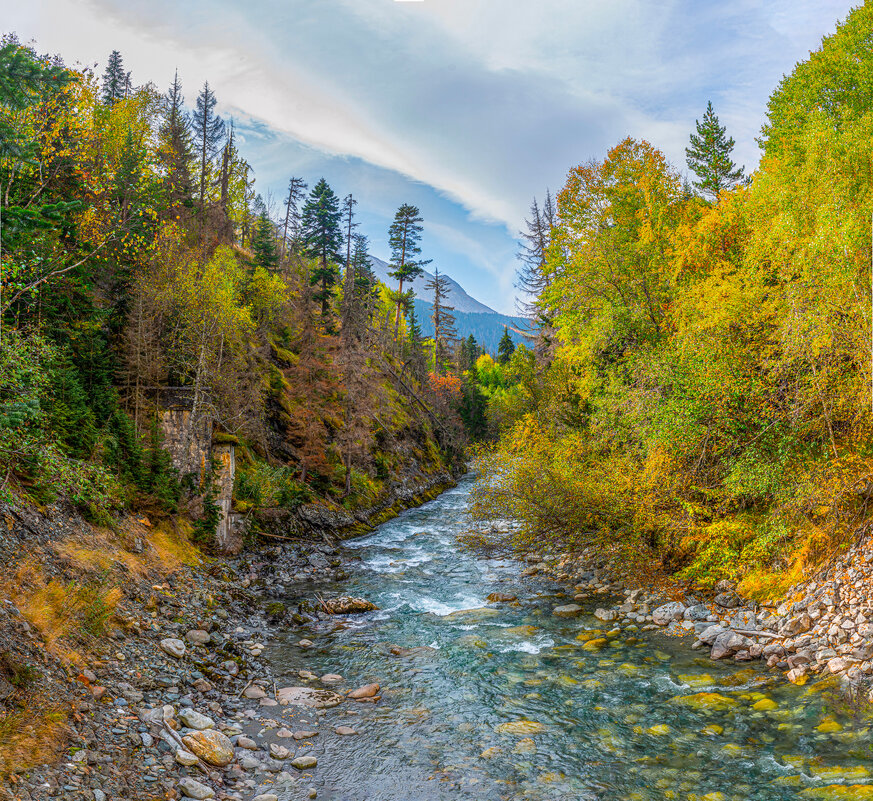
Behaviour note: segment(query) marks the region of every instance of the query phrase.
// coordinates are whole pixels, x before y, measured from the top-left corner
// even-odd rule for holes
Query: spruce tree
[[[455,326],[455,317],[451,313],[455,308],[446,304],[446,300],[450,290],[449,280],[436,269],[433,278],[426,283],[425,289],[433,292],[432,319],[434,330],[434,373],[443,374],[450,357],[450,346],[457,338],[457,332]]]
[[[326,319],[329,313],[329,306],[333,288],[339,276],[339,264],[343,261],[340,252],[343,240],[340,226],[341,214],[338,198],[324,178],[321,178],[312,191],[304,206],[302,214],[302,226],[306,252],[309,257],[317,260],[317,266],[310,272],[310,285],[319,287],[313,294],[314,301],[321,303],[321,319]]]
[[[192,123],[200,165],[199,188],[199,203],[201,219],[200,224],[202,233],[202,218],[205,205],[207,177],[211,161],[218,153],[225,135],[225,125],[222,119],[215,113],[216,98],[207,81],[197,98],[195,111],[192,116]]]
[[[498,344],[498,363],[505,365],[509,362],[515,349],[515,345],[508,332],[508,329],[505,325],[504,332]]]
[[[389,242],[391,249],[390,275],[399,281],[399,287],[395,299],[396,304],[395,325],[395,337],[397,336],[402,309],[409,304],[410,297],[403,292],[403,282],[411,282],[422,273],[424,267],[431,261],[417,259],[421,252],[420,243],[423,219],[418,208],[409,204],[402,204],[397,211],[393,222],[389,229]]]
[[[304,180],[298,177],[292,177],[289,182],[288,193],[285,203],[286,211],[283,229],[282,240],[283,256],[286,252],[296,256],[300,251],[301,225],[301,214],[299,205],[304,193],[308,187]]]
[[[278,254],[276,244],[276,233],[274,224],[264,209],[257,218],[251,238],[251,248],[254,254],[255,263],[270,272],[274,272],[278,265]]]
[[[690,147],[686,148],[686,158],[688,166],[698,177],[699,181],[694,181],[693,185],[705,195],[713,200],[717,199],[719,192],[732,187],[744,178],[744,167],[739,167],[732,161],[731,156],[735,143],[733,138],[727,136],[725,127],[721,125],[709,101],[702,121],[695,121],[696,132],[690,135]]]
[[[190,204],[193,191],[191,168],[194,157],[192,146],[190,122],[184,110],[184,100],[177,70],[172,86],[164,96],[162,118],[158,132],[158,159],[162,169],[166,201],[172,216],[176,216],[181,207]]]
[[[130,73],[124,71],[122,56],[118,50],[112,50],[102,80],[102,101],[108,105],[112,105],[123,99],[129,94],[131,86]]]

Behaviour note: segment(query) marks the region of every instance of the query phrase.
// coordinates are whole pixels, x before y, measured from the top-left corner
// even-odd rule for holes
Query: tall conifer
[[[321,304],[321,319],[327,318],[333,289],[339,275],[339,264],[343,261],[340,252],[343,240],[340,226],[341,214],[338,198],[324,178],[321,178],[311,192],[302,211],[302,226],[307,256],[317,260],[317,264],[310,274],[310,285],[319,287],[313,294],[313,298]]]
[[[721,125],[709,101],[702,121],[695,121],[696,132],[690,135],[690,147],[686,148],[686,158],[688,166],[698,177],[699,181],[694,181],[693,185],[712,200],[717,199],[719,192],[732,187],[744,178],[744,167],[739,167],[732,161],[731,156],[735,143],[733,138],[727,136],[725,127]]]
[[[403,282],[410,282],[420,275],[430,260],[417,260],[421,252],[420,242],[423,219],[418,208],[409,204],[402,204],[397,211],[393,222],[389,229],[389,242],[391,249],[391,260],[389,274],[400,282],[396,297],[395,338],[399,330],[399,323],[403,307],[408,305],[409,297],[403,294]]]

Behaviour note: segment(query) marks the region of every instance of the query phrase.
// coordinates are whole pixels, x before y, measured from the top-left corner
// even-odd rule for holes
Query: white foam
[[[524,641],[503,647],[498,650],[502,653],[519,652],[530,654],[539,654],[544,649],[550,648],[554,645],[554,641],[550,638],[543,638],[536,643],[529,641]]]

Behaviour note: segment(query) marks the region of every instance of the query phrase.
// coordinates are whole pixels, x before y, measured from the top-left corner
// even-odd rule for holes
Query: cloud
[[[255,155],[276,173],[265,176],[268,183],[286,179],[282,149],[293,141],[300,143],[287,157],[314,170],[339,158],[413,196],[426,186],[465,209],[470,224],[461,235],[473,240],[476,223],[501,223],[508,251],[533,194],[560,187],[569,167],[602,154],[625,135],[648,139],[682,169],[688,134],[710,98],[737,142],[736,159],[752,168],[758,159],[756,142],[768,96],[781,76],[801,60],[852,6],[844,0],[735,0],[729,3],[706,0],[537,0],[426,0],[410,4],[379,0],[167,0],[40,0],[7,8],[5,23],[71,59],[104,62],[110,48],[120,49],[135,79],[168,84],[178,66],[189,102],[205,78],[216,89],[221,111],[245,121]],[[493,271],[498,261],[473,257],[482,270]],[[446,248],[462,245],[441,229]]]

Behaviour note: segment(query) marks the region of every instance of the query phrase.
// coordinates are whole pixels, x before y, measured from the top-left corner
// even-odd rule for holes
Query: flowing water
[[[468,478],[436,500],[386,523],[368,536],[345,544],[352,557],[349,580],[339,585],[304,588],[308,599],[317,591],[366,597],[379,605],[380,611],[346,618],[340,628],[332,620],[290,633],[273,646],[273,661],[289,683],[300,683],[295,674],[301,666],[318,673],[340,673],[354,686],[375,680],[384,688],[378,704],[346,703],[325,713],[323,724],[355,726],[359,737],[318,738],[311,753],[322,754],[312,780],[321,798],[336,801],[427,801],[439,799],[601,799],[704,799],[708,801],[777,801],[801,798],[870,798],[861,787],[849,791],[832,785],[873,785],[868,720],[836,706],[820,686],[795,687],[759,666],[714,663],[689,649],[689,643],[655,633],[609,632],[590,614],[567,620],[550,615],[572,590],[537,577],[521,579],[518,564],[509,560],[484,560],[458,548],[455,536],[470,525],[466,510],[473,479]],[[521,603],[486,605],[491,592],[515,593]],[[294,643],[307,635],[317,646],[305,652]]]

